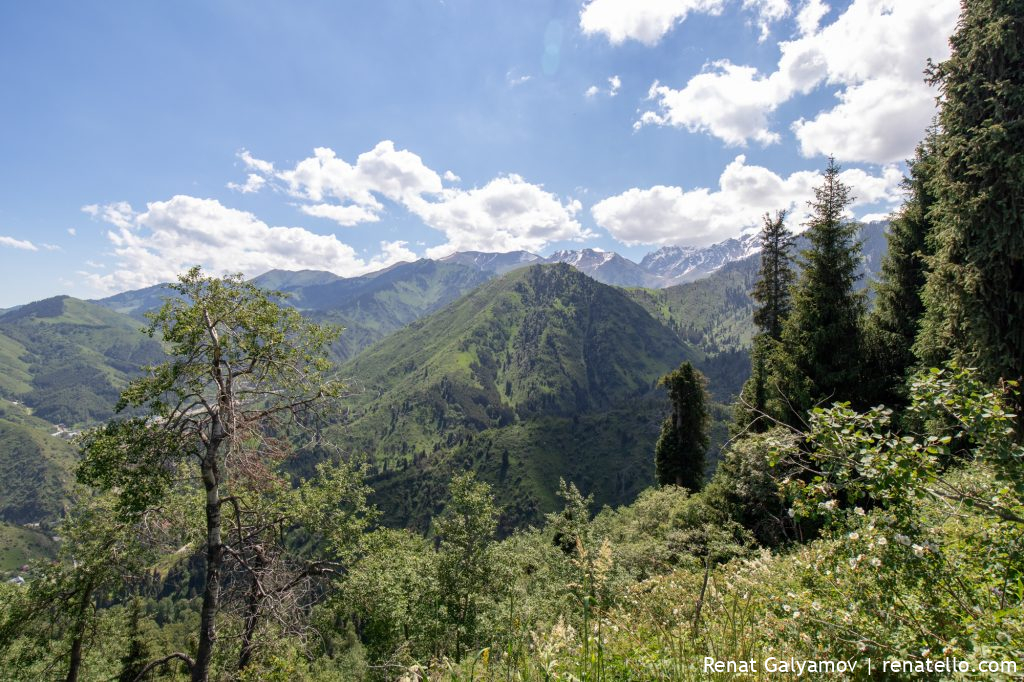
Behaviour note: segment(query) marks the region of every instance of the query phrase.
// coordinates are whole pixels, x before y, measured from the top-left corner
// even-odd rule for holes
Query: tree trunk
[[[86,613],[90,606],[93,589],[93,583],[90,581],[84,586],[79,604],[69,659],[69,667],[65,682],[77,682],[81,668],[82,658],[82,649],[86,625]]]
[[[207,682],[209,678],[209,670],[216,638],[216,628],[215,619],[218,611],[221,586],[221,574],[224,553],[221,538],[222,527],[221,514],[221,502],[219,496],[219,474],[216,459],[216,444],[207,449],[207,453],[201,464],[202,476],[206,493],[207,545],[206,564],[206,577],[202,603],[198,650],[191,678],[193,682]]]
[[[69,670],[66,678],[66,682],[77,682],[82,660],[82,647],[84,623],[76,626],[76,632],[73,639],[70,654]]]
[[[259,577],[265,564],[262,553],[257,551],[252,568],[254,574],[251,578],[250,588],[246,598],[246,604],[241,648],[237,670],[242,671],[251,661],[256,646],[255,637],[256,630],[259,624],[259,614],[263,599],[260,592]]]

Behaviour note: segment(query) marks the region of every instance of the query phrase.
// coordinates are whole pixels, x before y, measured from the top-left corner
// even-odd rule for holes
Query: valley
[[[259,286],[286,293],[285,301],[313,320],[344,328],[331,352],[349,394],[324,430],[326,447],[301,450],[291,466],[298,475],[310,475],[316,461],[332,452],[368,458],[378,503],[390,525],[424,529],[444,504],[444,491],[454,471],[472,470],[494,486],[502,507],[502,533],[539,522],[559,504],[554,494],[559,476],[574,482],[600,505],[626,504],[654,481],[650,456],[666,404],[656,378],[688,359],[708,376],[713,419],[708,475],[713,471],[732,416],[730,405],[748,375],[753,306],[749,293],[757,274],[758,256],[730,242],[689,254],[693,262],[720,264],[709,275],[691,282],[660,288],[621,287],[603,280],[610,271],[586,266],[595,252],[581,252],[574,258],[583,270],[562,261],[525,254],[458,254],[440,261],[420,260],[351,279],[316,271],[271,271],[254,279]],[[159,308],[169,290],[162,285],[90,302],[64,296],[28,304],[0,314],[0,394],[0,465],[6,473],[0,496],[0,521],[10,524],[56,524],[71,493],[76,449],[67,436],[111,417],[118,394],[145,364],[160,361],[160,344],[141,333],[146,313]],[[867,273],[880,261],[877,223],[865,228]],[[652,253],[650,261],[661,262],[667,251]]]

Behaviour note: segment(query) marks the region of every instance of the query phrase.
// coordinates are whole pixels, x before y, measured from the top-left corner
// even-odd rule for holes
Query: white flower
[[[911,543],[910,539],[908,536],[900,534],[896,534],[894,539],[900,544],[908,547]]]
[[[880,567],[882,564],[882,560],[877,557],[875,557],[871,559],[871,565],[875,567]]]
[[[854,508],[854,513],[859,516],[865,516],[865,510],[858,506]]]
[[[885,546],[887,544],[887,540],[885,536],[879,536],[876,540],[877,544],[881,546]]]
[[[859,533],[855,532],[851,532],[848,536],[849,540],[854,541],[856,541],[860,538]]]
[[[793,508],[789,508],[787,512],[790,518],[794,518],[796,514],[794,509]]]
[[[922,557],[926,551],[926,549],[919,545],[915,544],[911,546],[915,556]]]

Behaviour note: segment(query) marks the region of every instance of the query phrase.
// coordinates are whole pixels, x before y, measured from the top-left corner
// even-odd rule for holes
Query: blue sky
[[[795,227],[828,152],[836,155],[861,201],[853,208],[857,218],[885,213],[898,204],[901,166],[931,118],[934,95],[920,79],[926,58],[942,59],[957,13],[957,0],[681,0],[309,2],[105,2],[3,3],[0,7],[0,265],[0,308],[60,293],[92,297],[163,281],[190,264],[254,275],[271,267],[324,269],[352,276],[404,259],[468,250],[603,248],[634,258],[665,245],[705,245],[742,233],[766,210],[791,208]]]

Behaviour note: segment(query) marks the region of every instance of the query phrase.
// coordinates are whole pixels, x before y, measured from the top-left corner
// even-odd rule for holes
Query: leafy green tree
[[[460,661],[466,648],[475,645],[477,638],[478,600],[490,585],[493,568],[493,548],[498,516],[489,485],[476,480],[474,472],[468,472],[453,477],[449,490],[450,500],[443,513],[435,522],[435,529],[440,540],[438,563],[438,581],[445,618],[451,629],[456,661]]]
[[[938,500],[950,511],[962,506],[996,523],[1010,525],[1019,541],[1024,524],[1024,448],[1016,438],[1012,408],[1019,386],[1011,381],[992,388],[977,371],[951,362],[943,369],[932,368],[915,376],[911,382],[906,424],[897,426],[892,419],[893,411],[881,405],[860,413],[845,405],[813,409],[807,440],[811,450],[795,458],[812,476],[787,478],[783,483],[797,517],[839,520],[849,513],[847,502],[867,501],[883,509],[888,530],[911,537],[939,529],[922,527],[920,514],[923,501]],[[947,466],[953,459],[963,462],[979,476],[964,477],[962,468]],[[787,459],[775,454],[776,463]],[[1011,580],[1019,580],[1019,571]]]
[[[815,199],[809,202],[811,213],[806,234],[811,246],[802,253],[802,272],[794,292],[793,311],[785,321],[782,337],[786,360],[776,371],[775,379],[792,405],[787,421],[796,422],[802,419],[803,412],[819,401],[848,400],[861,395],[861,320],[864,309],[863,295],[853,290],[858,277],[860,244],[857,240],[858,225],[846,218],[845,212],[853,200],[849,187],[840,179],[840,167],[830,158],[821,184],[814,189]]]
[[[21,639],[25,645],[18,660],[5,663],[24,670],[24,677],[33,677],[28,671],[34,663],[42,663],[52,676],[55,669],[64,668],[63,679],[74,682],[82,677],[88,652],[95,647],[101,604],[132,582],[138,583],[158,556],[187,540],[187,513],[172,500],[160,514],[126,516],[120,513],[116,496],[109,494],[91,496],[83,494],[57,529],[63,539],[57,560],[36,565],[24,596],[0,617],[0,651]]]
[[[242,621],[241,643],[237,667],[240,672],[253,663],[261,643],[261,630],[286,626],[290,632],[302,632],[303,623],[315,598],[328,590],[330,582],[353,564],[361,550],[366,530],[378,513],[367,501],[372,489],[365,483],[365,466],[357,461],[318,464],[316,475],[294,489],[283,479],[267,478],[265,489],[238,491],[230,500],[228,544],[226,548],[237,565],[235,582],[246,586],[238,598],[241,603]],[[303,543],[316,547],[318,556],[313,558],[294,550]]]
[[[149,368],[123,392],[118,408],[147,408],[147,418],[111,423],[86,450],[84,465],[88,482],[121,492],[129,507],[139,509],[153,506],[162,500],[172,480],[167,472],[183,468],[204,491],[205,539],[205,572],[196,657],[190,666],[193,681],[208,681],[217,637],[217,616],[221,606],[225,561],[238,559],[227,551],[224,508],[240,498],[237,494],[268,471],[267,460],[281,458],[288,453],[283,440],[273,437],[313,419],[320,404],[340,389],[326,379],[328,344],[336,337],[335,331],[304,321],[295,309],[279,305],[274,294],[264,292],[238,275],[212,279],[194,268],[169,287],[177,294],[151,316],[150,335],[160,333],[171,359]]]
[[[932,185],[935,171],[935,132],[933,129],[916,149],[915,158],[908,162],[909,174],[902,184],[909,197],[891,220],[887,236],[888,248],[882,262],[874,308],[868,317],[865,333],[865,380],[873,383],[869,402],[897,405],[905,401],[905,387],[909,372],[916,363],[913,347],[919,331],[924,311],[922,292],[927,276],[933,226],[931,213],[934,202]]]
[[[702,374],[688,362],[684,362],[680,367],[661,378],[659,384],[668,388],[673,412],[663,422],[655,451],[656,479],[660,485],[677,485],[693,490],[699,489],[703,480],[706,452],[709,442],[709,425],[710,421],[707,403],[706,382]]]
[[[438,555],[428,540],[408,530],[382,528],[367,534],[364,543],[364,553],[341,578],[338,592],[332,602],[334,611],[357,622],[367,661],[372,666],[384,669],[390,666],[409,665],[435,656],[441,647],[442,627],[439,621],[440,591],[438,584]]]
[[[930,69],[931,80],[941,91],[936,150],[935,215],[937,226],[937,252],[924,296],[930,313],[919,343],[923,350],[945,346],[969,363],[978,366],[989,380],[1019,378],[1024,372],[1024,129],[1021,125],[1021,112],[1024,108],[1024,3],[1020,0],[965,0],[957,26],[950,40],[951,57]]]
[[[786,512],[787,508],[779,481],[786,477],[799,474],[798,467],[771,466],[769,459],[773,452],[795,450],[797,438],[792,431],[784,427],[775,427],[763,433],[754,434],[734,440],[723,454],[713,477],[703,492],[703,501],[723,514],[727,518],[733,519],[749,530],[762,545],[774,547],[796,537],[796,528]]]

